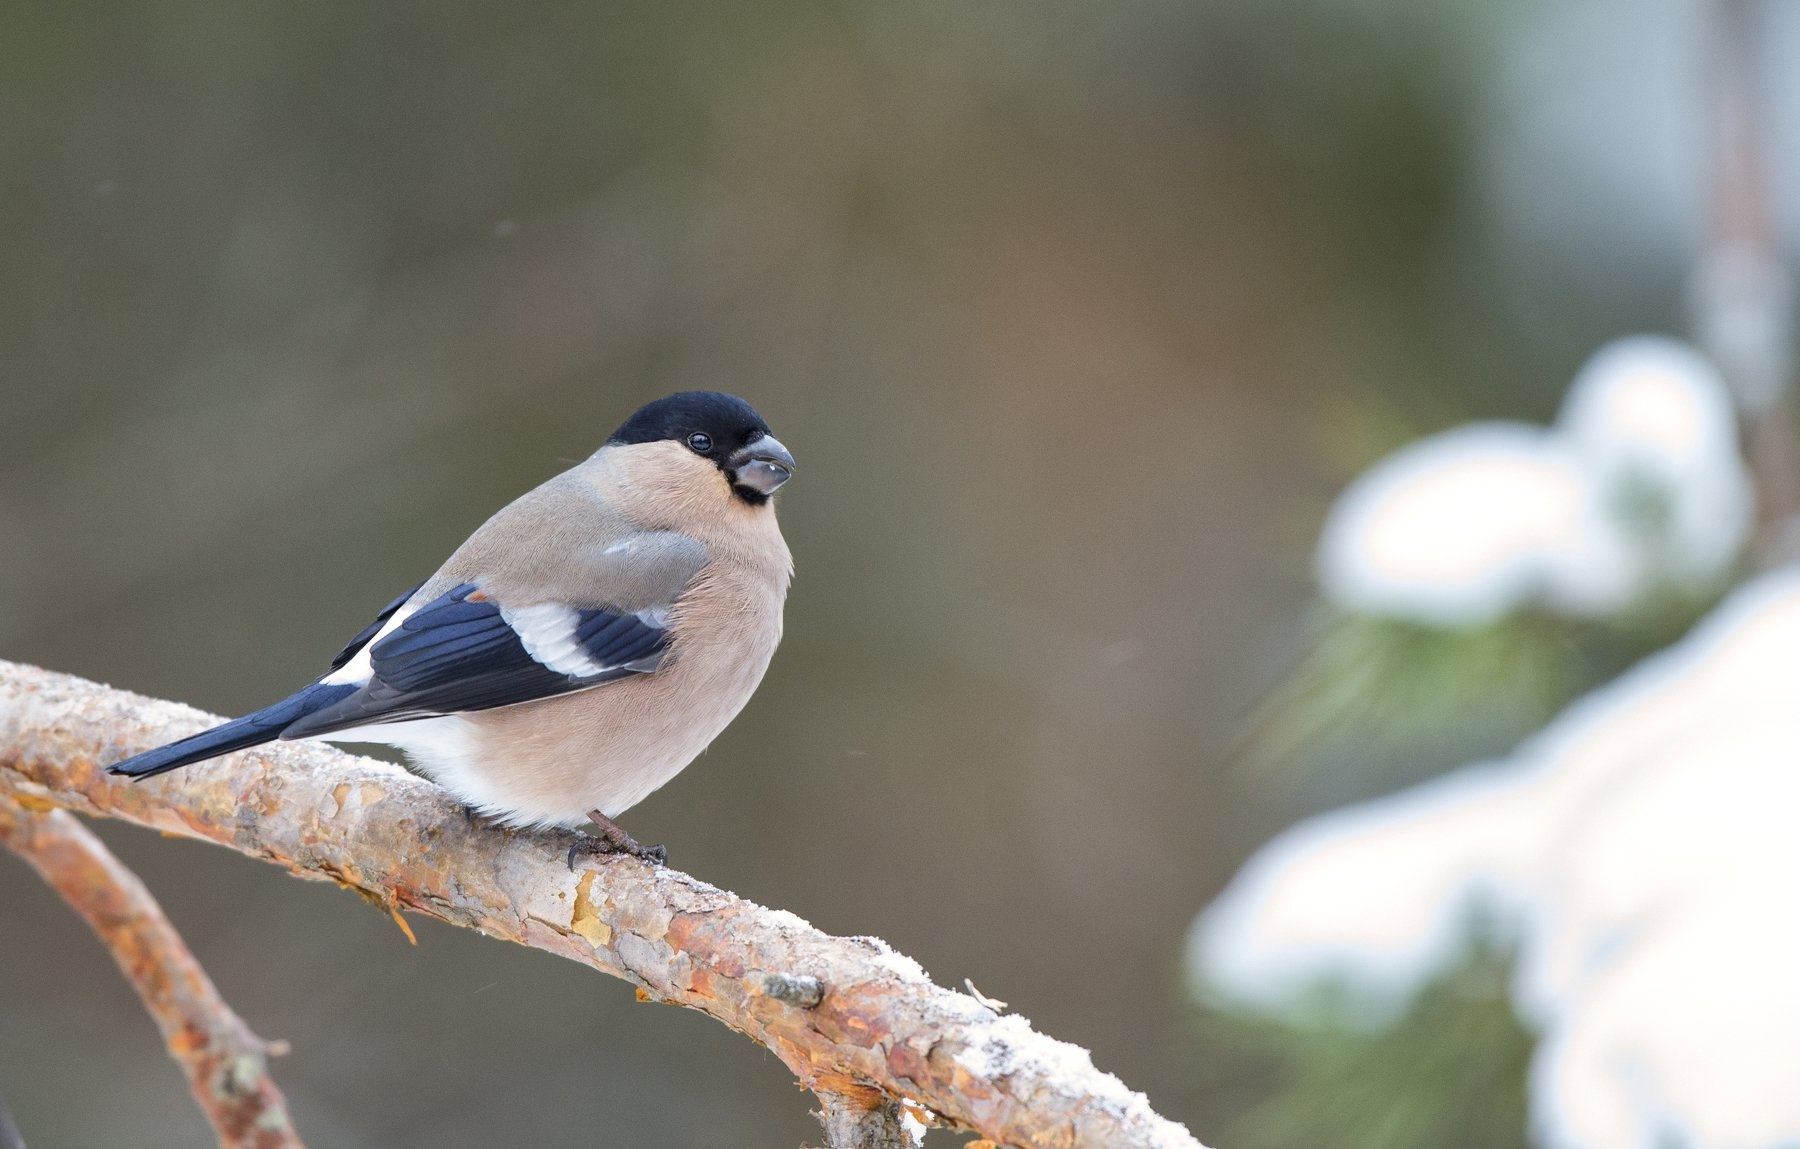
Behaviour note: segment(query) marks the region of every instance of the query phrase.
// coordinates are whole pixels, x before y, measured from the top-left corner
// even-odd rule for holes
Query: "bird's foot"
[[[591,811],[588,816],[599,830],[598,834],[579,836],[569,849],[568,866],[573,871],[577,857],[583,854],[627,854],[657,867],[666,864],[667,851],[663,845],[643,846],[615,823],[598,811]]]

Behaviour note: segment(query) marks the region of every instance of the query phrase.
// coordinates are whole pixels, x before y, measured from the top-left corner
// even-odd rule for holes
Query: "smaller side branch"
[[[143,883],[71,814],[56,808],[37,813],[0,799],[0,841],[33,867],[100,936],[161,1030],[168,1051],[185,1072],[193,1094],[218,1135],[222,1149],[305,1149],[291,1124],[283,1096],[265,1071],[270,1049],[226,1003]]]
[[[10,1114],[5,1105],[4,1100],[0,1098],[0,1149],[26,1149],[23,1140]]]
[[[822,1108],[816,1115],[824,1128],[825,1138],[823,1149],[918,1149],[924,1128],[922,1123],[916,1126],[919,1137],[907,1129],[903,1102],[889,1098],[874,1090],[863,1090],[850,1094],[827,1090],[817,1092]]]

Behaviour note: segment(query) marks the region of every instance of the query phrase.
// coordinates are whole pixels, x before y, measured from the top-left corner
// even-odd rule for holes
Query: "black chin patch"
[[[766,504],[770,496],[754,488],[733,483],[730,488],[735,496],[746,503],[753,506],[760,506]]]

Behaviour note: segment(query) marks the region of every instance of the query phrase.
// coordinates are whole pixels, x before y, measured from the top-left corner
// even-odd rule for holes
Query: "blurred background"
[[[0,74],[0,655],[233,714],[282,697],[502,503],[592,451],[635,405],[677,388],[722,388],[752,400],[802,464],[780,510],[798,565],[784,645],[755,701],[707,755],[629,816],[637,838],[667,843],[676,866],[837,933],[877,933],[950,986],[972,979],[1218,1146],[1525,1145],[1530,1032],[1508,1004],[1504,930],[1423,993],[1402,1032],[1254,1012],[1194,983],[1188,929],[1260,844],[1297,819],[1505,751],[1576,697],[1684,633],[1756,560],[1749,526],[1705,569],[1565,626],[1531,602],[1449,629],[1478,643],[1417,643],[1315,589],[1315,548],[1336,492],[1394,448],[1476,418],[1549,425],[1589,354],[1633,331],[1696,337],[1719,359],[1786,305],[1766,273],[1800,199],[1800,5],[1756,5],[1731,76],[1763,64],[1757,164],[1725,178],[1713,5],[1694,0],[1137,2],[123,6],[79,1],[11,7]],[[701,1016],[635,1003],[629,988],[553,958],[420,921],[418,948],[360,900],[214,849],[102,825],[99,832],[146,880],[238,1011],[294,1050],[274,1070],[314,1146],[793,1146],[818,1135],[806,1096],[774,1058]],[[211,1136],[107,954],[21,863],[0,857],[0,1089],[32,1146],[194,1146]],[[1703,256],[1736,239],[1753,266],[1720,289]],[[1781,440],[1740,364],[1722,363],[1740,404]],[[1733,186],[1768,196],[1725,211]]]

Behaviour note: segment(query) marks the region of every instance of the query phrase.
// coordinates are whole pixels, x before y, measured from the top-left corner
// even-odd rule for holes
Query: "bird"
[[[776,519],[773,496],[795,473],[795,459],[749,402],[717,391],[684,391],[646,404],[625,420],[593,455],[513,501],[486,521],[427,580],[388,603],[313,682],[278,703],[111,765],[109,773],[139,780],[277,739],[386,744],[404,751],[413,768],[451,793],[472,818],[505,829],[598,827],[569,852],[624,853],[661,865],[664,847],[640,845],[613,820],[687,767],[740,712],[760,683],[780,640],[793,560]]]

